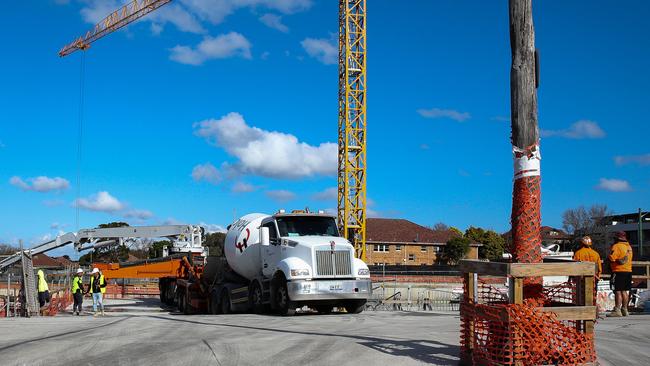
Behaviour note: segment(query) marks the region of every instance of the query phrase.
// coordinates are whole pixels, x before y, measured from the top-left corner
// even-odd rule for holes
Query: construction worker
[[[600,279],[602,271],[602,267],[600,255],[592,247],[592,239],[588,236],[583,236],[580,240],[581,247],[574,253],[573,260],[578,261],[591,262],[595,263],[596,268],[595,277],[595,284]]]
[[[88,288],[88,292],[92,293],[93,305],[93,311],[95,316],[98,315],[97,310],[99,306],[102,316],[104,315],[103,296],[106,290],[106,283],[103,273],[102,275],[98,268],[93,268],[91,274],[90,283]]]
[[[39,306],[42,308],[44,305],[50,301],[49,289],[43,270],[39,269],[37,273],[38,281],[37,285],[38,295]]]
[[[72,292],[74,301],[73,306],[73,314],[80,315],[82,308],[83,297],[84,293],[83,288],[83,271],[80,267],[76,272],[76,274],[72,281],[71,293]]]
[[[608,257],[612,272],[610,284],[615,294],[615,308],[606,316],[611,317],[619,317],[629,315],[628,309],[629,297],[629,291],[631,290],[632,278],[632,266],[633,254],[632,249],[627,239],[625,232],[620,231],[615,234],[616,242],[612,245],[610,254]]]

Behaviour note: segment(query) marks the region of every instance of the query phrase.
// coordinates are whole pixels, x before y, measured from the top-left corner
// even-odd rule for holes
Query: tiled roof
[[[446,243],[454,234],[450,231],[435,231],[407,220],[403,219],[368,218],[366,225],[366,240],[369,242],[375,242],[426,243]]]
[[[63,266],[56,260],[46,255],[46,254],[41,253],[33,256],[33,266],[35,267],[39,267],[58,268]]]

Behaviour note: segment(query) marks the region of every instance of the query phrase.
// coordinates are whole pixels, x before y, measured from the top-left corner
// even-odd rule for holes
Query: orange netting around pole
[[[578,365],[596,361],[596,355],[592,334],[582,333],[582,321],[560,321],[554,313],[540,311],[541,306],[556,306],[560,304],[573,304],[575,300],[575,286],[570,283],[544,288],[540,298],[524,300],[524,304],[508,304],[506,290],[482,283],[478,285],[478,299],[468,300],[466,282],[465,287],[465,296],[461,304],[461,352],[465,361],[483,365]]]
[[[513,262],[522,263],[537,263],[542,262],[541,243],[541,237],[540,190],[540,176],[529,176],[516,179],[514,183],[513,196],[513,202],[511,218],[512,230],[512,241],[509,251],[512,255]]]

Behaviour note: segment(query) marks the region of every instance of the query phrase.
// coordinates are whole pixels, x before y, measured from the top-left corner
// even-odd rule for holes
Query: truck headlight
[[[365,268],[364,270],[363,268],[358,270],[358,275],[361,276],[365,276],[369,275],[369,269]]]
[[[292,269],[291,271],[291,275],[292,277],[299,276],[309,276],[309,274],[310,274],[308,269]]]

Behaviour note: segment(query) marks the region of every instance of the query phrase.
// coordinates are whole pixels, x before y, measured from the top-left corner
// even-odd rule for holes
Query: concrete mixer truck
[[[305,211],[294,211],[288,214],[282,210],[273,215],[255,213],[244,216],[229,226],[224,245],[225,258],[208,257],[204,265],[186,263],[183,278],[160,278],[161,297],[163,301],[177,303],[180,310],[186,313],[205,312],[217,314],[252,311],[258,313],[271,311],[283,315],[292,315],[298,309],[306,306],[321,313],[330,313],[334,307],[343,308],[349,313],[361,313],[372,292],[369,270],[366,264],[354,256],[354,248],[346,239],[340,236],[333,216]]]

